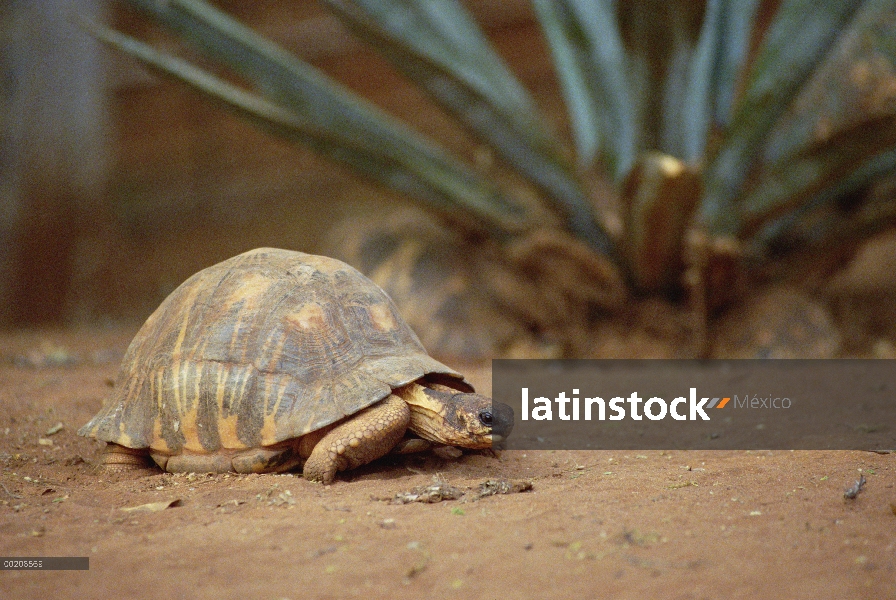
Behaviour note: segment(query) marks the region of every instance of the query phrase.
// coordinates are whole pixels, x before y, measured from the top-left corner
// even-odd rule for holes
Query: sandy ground
[[[865,452],[711,451],[506,451],[497,457],[473,452],[451,462],[431,455],[387,458],[345,476],[329,487],[310,483],[295,475],[171,475],[155,471],[111,475],[95,468],[102,445],[74,433],[101,405],[133,330],[9,333],[0,336],[0,554],[7,556],[89,556],[90,571],[0,571],[0,595],[4,598],[509,598],[896,598],[896,456]],[[391,504],[389,498],[432,483],[436,477],[466,493],[460,499],[431,503]],[[477,498],[478,485],[489,479],[532,482],[532,491]],[[481,391],[490,391],[490,371],[482,367],[465,370]],[[844,499],[843,492],[862,474],[868,483],[855,500]]]

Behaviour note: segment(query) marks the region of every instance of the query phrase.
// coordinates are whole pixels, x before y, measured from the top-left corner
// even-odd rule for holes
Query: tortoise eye
[[[481,411],[478,416],[481,423],[487,427],[491,427],[493,423],[493,416],[491,412],[487,411]]]

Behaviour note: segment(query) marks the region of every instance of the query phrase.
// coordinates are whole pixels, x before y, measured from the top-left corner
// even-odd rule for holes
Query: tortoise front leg
[[[315,446],[303,468],[304,477],[312,481],[320,481],[325,484],[331,484],[337,472],[352,469],[370,462],[387,454],[403,437],[410,420],[410,413],[407,403],[396,395],[390,395],[385,399],[353,416],[327,433]]]

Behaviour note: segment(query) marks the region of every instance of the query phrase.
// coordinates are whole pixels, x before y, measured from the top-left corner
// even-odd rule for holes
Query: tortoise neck
[[[448,386],[428,382],[425,386],[418,383],[412,383],[394,391],[408,404],[410,411],[410,418],[409,429],[414,433],[427,440],[448,444],[453,443],[446,439],[442,431],[444,427],[443,422],[452,420],[455,416],[448,409],[452,396],[460,392]]]

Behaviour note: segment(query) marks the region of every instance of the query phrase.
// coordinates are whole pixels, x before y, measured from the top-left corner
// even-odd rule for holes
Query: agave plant
[[[493,169],[478,169],[471,157],[456,155],[202,0],[126,0],[243,82],[158,50],[125,34],[91,23],[95,36],[224,104],[274,134],[313,148],[425,206],[428,217],[411,216],[379,223],[340,243],[345,253],[390,291],[423,337],[445,353],[488,354],[511,351],[523,331],[539,349],[553,348],[562,355],[584,355],[594,346],[594,330],[607,314],[625,309],[627,298],[657,297],[686,302],[701,320],[739,295],[787,249],[802,255],[854,240],[893,221],[896,207],[884,200],[844,203],[843,199],[896,167],[896,116],[893,93],[870,104],[844,74],[863,68],[892,83],[896,61],[896,6],[889,0],[678,0],[660,3],[649,0],[531,0],[565,98],[571,141],[549,130],[537,106],[460,0],[322,0],[352,32],[374,47],[464,126],[471,136],[499,159]]]

